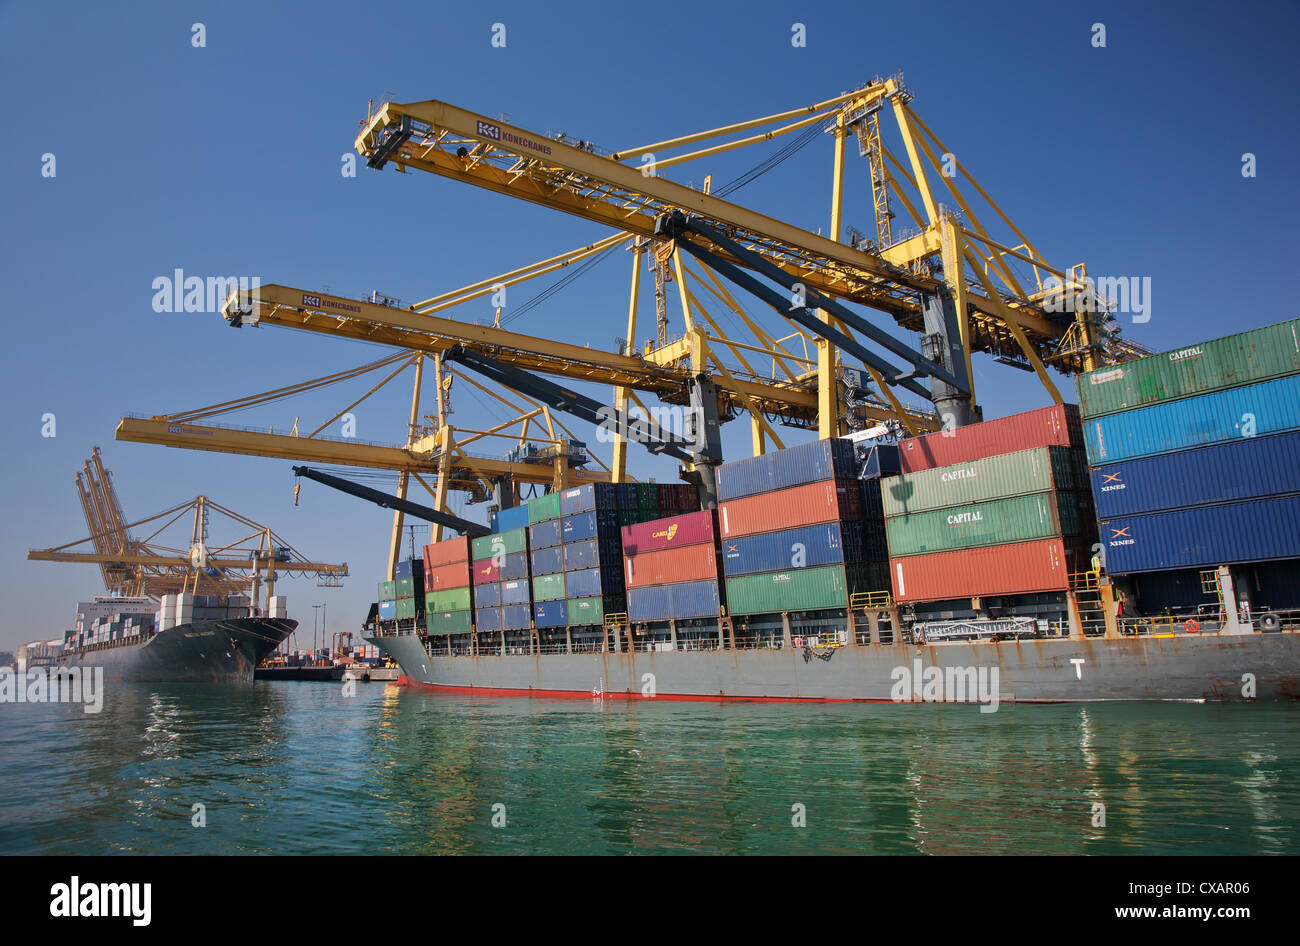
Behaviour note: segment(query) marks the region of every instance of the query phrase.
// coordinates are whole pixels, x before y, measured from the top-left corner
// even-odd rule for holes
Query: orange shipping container
[[[860,520],[862,516],[860,487],[857,480],[842,479],[819,482],[720,503],[718,511],[721,536],[728,538],[775,531],[837,520]]]
[[[625,557],[625,575],[627,588],[691,581],[718,579],[717,551],[712,542],[645,553],[632,557]]]
[[[1070,573],[1085,570],[1089,565],[1082,545],[1057,538],[1004,545],[909,556],[889,560],[894,600],[899,601],[929,601],[1068,590]]]
[[[469,553],[470,545],[468,536],[463,536],[451,539],[436,543],[424,545],[424,557],[426,574],[432,570],[444,565],[469,561]]]
[[[436,591],[470,586],[470,566],[468,561],[462,561],[438,566],[425,572],[425,586],[426,592]]]

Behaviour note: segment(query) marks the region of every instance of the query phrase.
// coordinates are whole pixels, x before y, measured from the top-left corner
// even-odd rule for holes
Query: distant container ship
[[[718,509],[701,511],[691,486],[593,483],[497,512],[490,536],[435,543],[380,588],[378,615],[365,634],[399,662],[406,682],[438,689],[498,694],[764,700],[912,700],[970,698],[975,678],[995,669],[999,701],[1295,699],[1300,693],[1300,486],[1294,462],[1300,428],[1300,320],[1081,374],[1077,380],[1081,408],[1064,404],[870,448],[865,454],[846,439],[823,440],[718,467]],[[949,684],[927,691],[921,679]]]

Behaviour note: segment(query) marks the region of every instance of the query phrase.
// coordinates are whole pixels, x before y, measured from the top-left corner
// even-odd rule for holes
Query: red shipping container
[[[425,588],[426,592],[443,590],[469,586],[471,582],[469,561],[448,563],[437,567],[425,572]]]
[[[623,527],[621,531],[624,555],[632,557],[665,549],[678,548],[705,543],[716,544],[717,536],[714,510],[686,513]]]
[[[1083,444],[1081,421],[1077,406],[1072,404],[1062,404],[1008,416],[947,431],[940,431],[899,441],[901,468],[904,473],[918,472],[940,466],[967,462],[1042,446],[1079,446]]]
[[[889,560],[894,600],[900,602],[938,600],[1068,590],[1070,573],[1085,570],[1088,566],[1084,549],[1077,544],[1057,538],[1005,545],[911,556]]]
[[[719,576],[716,547],[711,540],[706,543],[679,548],[671,548],[624,558],[626,586],[630,588],[690,581],[717,580]]]
[[[858,520],[862,518],[861,493],[858,481],[841,479],[824,481],[756,495],[721,503],[718,510],[721,535],[728,538],[781,530],[837,520]]]
[[[500,582],[500,568],[490,560],[473,563],[472,579],[474,585]]]
[[[449,564],[469,561],[470,547],[470,542],[467,535],[424,546],[425,573],[428,574],[433,570]]]

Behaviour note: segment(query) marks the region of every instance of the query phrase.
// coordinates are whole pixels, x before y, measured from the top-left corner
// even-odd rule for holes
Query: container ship
[[[596,482],[494,512],[490,535],[435,542],[383,582],[364,635],[400,663],[403,683],[443,690],[492,694],[680,699],[900,701],[971,699],[976,679],[996,679],[996,702],[1123,700],[1276,700],[1300,694],[1300,323],[1296,320],[1079,374],[1079,400],[890,443],[856,444],[846,438],[820,440],[717,467],[717,508],[702,509],[694,485]]]

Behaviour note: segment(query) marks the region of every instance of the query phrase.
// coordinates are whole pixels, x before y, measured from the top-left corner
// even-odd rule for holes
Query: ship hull
[[[283,642],[297,626],[297,621],[285,618],[236,618],[193,622],[162,631],[140,641],[61,653],[54,665],[58,668],[103,668],[106,680],[132,682],[251,682],[256,665]]]
[[[797,650],[755,650],[523,655],[430,656],[419,638],[412,635],[366,637],[399,662],[405,684],[440,690],[486,694],[562,697],[616,697],[701,700],[900,702],[927,700],[923,682],[932,666],[950,682],[971,668],[996,668],[998,702],[1062,702],[1118,700],[1279,700],[1300,698],[1300,635],[1293,633],[1239,635],[1180,635],[1168,637],[1097,638],[838,647],[827,661]],[[938,700],[952,697],[939,688]]]

